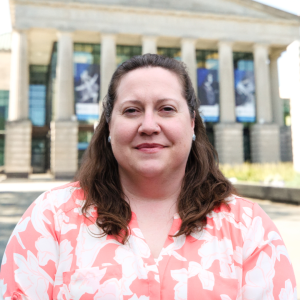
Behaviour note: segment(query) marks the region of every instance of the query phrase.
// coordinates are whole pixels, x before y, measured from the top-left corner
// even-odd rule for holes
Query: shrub
[[[294,168],[292,163],[277,163],[269,164],[245,163],[241,165],[220,165],[220,169],[227,178],[235,178],[239,181],[259,182],[262,183],[283,182],[284,185],[289,186],[296,186],[300,187],[300,174],[295,172]]]

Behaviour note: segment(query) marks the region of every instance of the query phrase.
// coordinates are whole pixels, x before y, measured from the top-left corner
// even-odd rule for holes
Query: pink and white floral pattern
[[[31,205],[17,225],[9,241],[3,258],[0,277],[0,299],[41,299],[46,300],[53,299],[64,300],[68,299],[139,300],[158,300],[162,299],[191,300],[197,299],[242,300],[297,300],[296,284],[292,266],[286,249],[281,237],[273,223],[258,205],[236,196],[229,197],[229,209],[224,205],[209,214],[207,226],[200,232],[194,232],[189,237],[181,236],[176,238],[168,237],[158,259],[154,259],[139,227],[134,212],[129,225],[131,233],[127,244],[123,245],[111,236],[98,237],[102,232],[95,224],[97,213],[93,206],[89,210],[89,218],[83,217],[81,209],[85,199],[78,182],[56,188],[43,194]],[[173,235],[180,229],[181,219],[175,213],[172,227],[169,234]]]

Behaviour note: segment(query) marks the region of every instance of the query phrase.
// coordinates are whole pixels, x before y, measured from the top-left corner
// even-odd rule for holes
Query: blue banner
[[[205,122],[219,122],[219,87],[218,74],[218,70],[214,69],[210,70],[205,68],[197,68],[197,76],[198,96],[200,100],[200,113],[203,118]]]
[[[256,118],[255,95],[255,88],[254,73],[253,71],[235,70],[235,90],[236,112],[236,120],[239,122],[251,122],[249,123],[255,122]]]
[[[92,123],[99,119],[99,105],[100,77],[100,66],[97,64],[92,64],[91,53],[83,53],[79,52],[74,54],[74,81],[76,114],[78,120],[87,122]]]

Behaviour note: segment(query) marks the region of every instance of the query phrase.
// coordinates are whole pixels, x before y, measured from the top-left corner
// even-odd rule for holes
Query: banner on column
[[[203,68],[197,68],[197,76],[198,96],[200,100],[200,113],[204,120],[204,122],[219,122],[219,89],[218,74],[218,70],[215,70]]]
[[[74,52],[74,78],[75,100],[75,105],[76,115],[78,120],[87,122],[92,123],[99,119],[99,103],[100,71],[100,66],[97,64],[93,64],[93,59],[92,54],[83,52]]]
[[[255,122],[256,117],[255,96],[255,88],[254,73],[253,71],[235,70],[235,89],[236,111],[236,120],[239,122]]]

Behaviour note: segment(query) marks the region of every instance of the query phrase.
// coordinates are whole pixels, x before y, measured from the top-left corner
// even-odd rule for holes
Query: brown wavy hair
[[[83,212],[86,216],[87,211],[90,206],[95,206],[98,214],[96,223],[102,230],[104,234],[111,235],[125,243],[130,233],[128,224],[132,216],[131,208],[122,189],[119,176],[118,164],[113,154],[111,146],[108,142],[109,130],[108,126],[117,97],[118,87],[123,77],[129,72],[140,68],[161,67],[177,75],[182,85],[182,92],[188,106],[191,118],[195,118],[195,129],[196,141],[193,142],[188,159],[180,193],[177,204],[178,213],[182,221],[180,229],[175,236],[190,235],[193,231],[202,230],[207,222],[207,214],[222,204],[228,205],[225,198],[236,192],[234,188],[219,170],[217,154],[207,137],[205,127],[199,113],[199,102],[197,98],[185,65],[174,59],[154,54],[146,54],[133,57],[119,66],[114,73],[110,82],[108,93],[103,101],[103,112],[90,144],[83,158],[81,166],[75,178],[79,181],[85,195],[86,201],[83,207]]]

